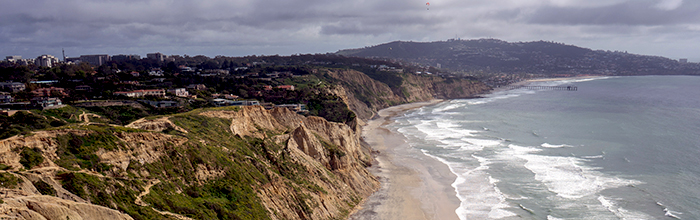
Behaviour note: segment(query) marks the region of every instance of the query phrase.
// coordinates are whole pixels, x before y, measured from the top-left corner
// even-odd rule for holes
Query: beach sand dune
[[[374,148],[376,161],[370,169],[373,174],[379,177],[382,187],[360,205],[349,218],[354,220],[375,219],[387,220],[438,219],[459,219],[455,212],[460,202],[455,195],[455,191],[451,186],[456,177],[445,164],[425,155],[417,149],[411,148],[403,135],[392,132],[382,126],[391,123],[392,117],[408,110],[438,103],[442,100],[434,100],[427,102],[413,103],[391,107],[380,111],[375,119],[369,121],[363,129],[363,138]]]

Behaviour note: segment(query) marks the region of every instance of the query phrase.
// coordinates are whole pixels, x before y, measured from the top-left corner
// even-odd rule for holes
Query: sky
[[[700,0],[370,0],[135,0],[0,0],[0,56],[20,55],[24,58],[34,58],[45,53],[59,57],[63,48],[68,57],[92,54],[137,54],[145,57],[146,53],[160,52],[165,54],[218,56],[278,55],[330,53],[343,49],[358,48],[401,40],[421,42],[440,41],[457,38],[466,39],[494,38],[511,42],[552,41],[598,50],[625,51],[638,54],[662,56],[674,59],[687,58],[692,62],[700,62]]]

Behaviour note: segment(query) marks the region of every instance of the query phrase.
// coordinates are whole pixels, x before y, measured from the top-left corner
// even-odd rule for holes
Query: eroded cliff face
[[[448,99],[471,98],[487,92],[492,89],[481,82],[455,78],[444,78],[437,76],[432,76],[408,74],[399,74],[402,79],[401,85],[396,88],[391,88],[386,84],[373,79],[361,72],[353,70],[322,70],[318,73],[337,82],[335,87],[329,89],[331,93],[338,95],[347,103],[349,108],[354,111],[361,120],[367,120],[374,116],[377,110],[394,105],[413,102],[427,101],[434,99]]]
[[[345,124],[330,122],[318,117],[303,117],[284,108],[266,110],[258,106],[230,110],[208,111],[174,116],[170,118],[143,119],[124,127],[103,125],[97,128],[89,124],[49,131],[38,131],[26,136],[17,136],[0,141],[0,163],[6,166],[0,172],[2,185],[0,191],[4,196],[0,205],[0,218],[33,219],[123,219],[210,218],[226,219],[235,216],[245,219],[333,219],[346,217],[354,207],[378,188],[379,183],[365,168],[371,161],[370,151],[361,143],[356,123]],[[230,179],[235,178],[248,184],[231,189],[234,197],[213,195],[207,189],[228,188],[221,183],[239,184]],[[189,206],[202,207],[218,214],[211,215],[188,209]],[[251,189],[254,197],[246,198],[245,189]],[[256,212],[253,204],[261,205],[263,212]],[[212,203],[227,198],[230,203]],[[16,184],[11,186],[9,179],[15,179]],[[27,156],[36,151],[39,156]],[[222,211],[226,206],[232,210]]]
[[[258,137],[264,136],[264,132],[283,133],[270,138],[284,145],[283,151],[289,155],[295,163],[303,165],[308,174],[308,181],[318,187],[316,191],[309,189],[296,189],[289,187],[290,181],[278,175],[274,175],[270,183],[262,186],[259,192],[259,196],[270,213],[275,213],[272,219],[332,219],[346,216],[356,204],[376,190],[380,184],[364,167],[370,163],[371,157],[370,152],[362,146],[359,137],[350,126],[340,123],[329,122],[319,117],[305,117],[292,112],[285,108],[276,108],[269,111],[257,106],[243,108],[239,111],[215,111],[202,113],[202,115],[230,119],[232,133],[243,137],[248,136]],[[307,195],[306,202],[299,204],[299,195]]]

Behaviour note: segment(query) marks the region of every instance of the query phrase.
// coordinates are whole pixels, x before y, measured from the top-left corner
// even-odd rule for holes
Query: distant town
[[[280,103],[276,104],[245,98],[229,93],[227,89],[222,93],[206,85],[206,78],[230,76],[231,71],[240,73],[231,77],[239,80],[242,87],[232,86],[250,98],[262,98],[266,96],[285,97],[276,93],[287,91],[295,91],[295,86],[278,83],[285,79],[300,75],[298,71],[271,71],[264,73],[246,71],[251,67],[262,67],[258,62],[246,63],[233,67],[230,61],[220,63],[201,56],[191,57],[169,56],[160,53],[148,53],[144,59],[139,55],[82,55],[78,57],[64,57],[60,59],[52,55],[42,55],[35,58],[24,59],[20,56],[9,56],[1,63],[2,77],[0,84],[0,106],[7,116],[9,109],[49,109],[62,107],[67,101],[76,106],[86,107],[95,106],[138,106],[145,105],[151,108],[175,108],[189,105],[198,106],[233,106],[262,105],[267,108],[284,107],[296,112],[302,113],[306,112],[306,104],[298,103]],[[176,61],[186,64],[174,65]]]

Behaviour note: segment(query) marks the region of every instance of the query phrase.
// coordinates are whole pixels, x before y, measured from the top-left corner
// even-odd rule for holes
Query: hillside
[[[625,52],[615,52],[589,49],[565,44],[541,41],[533,42],[508,42],[495,39],[480,39],[476,40],[453,40],[434,42],[409,42],[399,41],[363,48],[337,51],[337,55],[351,56],[396,59],[428,66],[440,66],[447,69],[472,73],[542,74],[546,75],[563,74],[638,75],[663,74],[677,74],[700,75],[700,64],[694,63],[683,63],[663,57],[638,55]]]
[[[282,108],[265,110],[261,107],[200,110],[163,117],[139,120],[125,127],[91,123],[75,124],[13,137],[0,141],[0,159],[3,169],[0,173],[4,196],[0,215],[4,218],[37,219],[231,219],[319,219],[342,218],[358,203],[378,187],[378,183],[364,167],[369,165],[371,158],[368,149],[360,143],[357,132],[345,124],[335,123],[316,117],[304,117]]]

